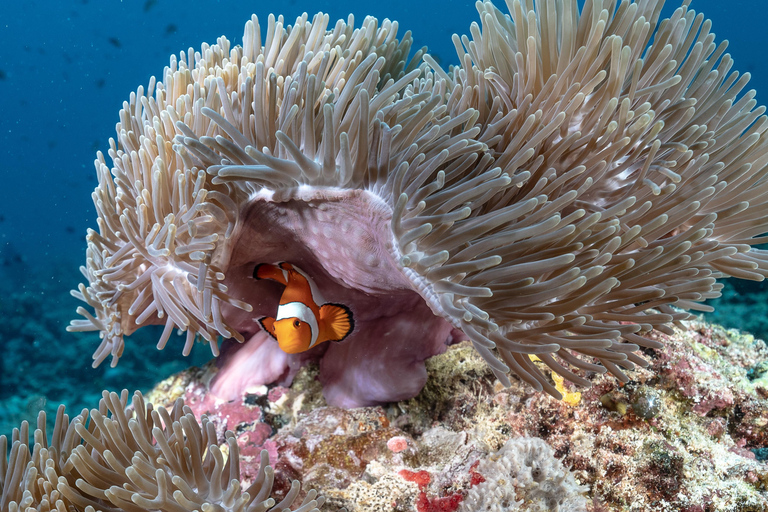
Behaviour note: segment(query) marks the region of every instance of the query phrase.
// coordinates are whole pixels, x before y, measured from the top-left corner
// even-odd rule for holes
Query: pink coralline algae
[[[666,371],[674,380],[680,392],[694,403],[693,411],[705,417],[711,410],[722,410],[733,406],[734,402],[733,394],[730,388],[731,383],[715,368],[709,363],[693,353],[685,354],[671,364]],[[707,375],[708,379],[702,380],[696,376]]]
[[[401,452],[407,448],[408,448],[408,443],[407,439],[401,436],[396,436],[387,441],[387,446],[393,453],[397,453]]]

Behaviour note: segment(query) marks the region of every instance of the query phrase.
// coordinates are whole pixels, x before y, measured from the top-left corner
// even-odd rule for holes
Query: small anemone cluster
[[[259,470],[252,484],[245,490],[240,482],[240,460],[237,442],[232,432],[225,433],[225,445],[220,448],[213,424],[204,416],[198,421],[180,398],[171,409],[155,408],[136,391],[129,407],[128,393],[125,389],[121,395],[104,391],[98,409],[84,410],[72,419],[59,407],[51,437],[46,431],[46,413],[39,412],[33,446],[29,446],[29,425],[25,422],[12,433],[10,451],[7,436],[0,436],[0,512],[144,512],[153,511],[172,512],[195,511],[214,512],[284,512],[297,505],[293,512],[318,512],[325,500],[314,491],[309,491],[303,501],[297,500],[301,486],[295,480],[286,496],[278,503],[270,497],[274,476],[266,451],[262,451]]]

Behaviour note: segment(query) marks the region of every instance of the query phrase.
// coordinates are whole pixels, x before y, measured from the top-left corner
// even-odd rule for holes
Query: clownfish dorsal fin
[[[275,318],[269,317],[264,317],[260,319],[259,318],[259,322],[262,327],[272,338],[276,340],[276,337],[274,328]]]
[[[351,310],[346,306],[339,304],[327,303],[320,307],[320,320],[323,326],[329,341],[341,341],[347,337],[354,329],[354,322]]]
[[[276,281],[283,285],[287,285],[287,270],[284,269],[276,265],[268,264],[259,264],[254,268],[253,277],[258,280],[261,279],[268,279]]]

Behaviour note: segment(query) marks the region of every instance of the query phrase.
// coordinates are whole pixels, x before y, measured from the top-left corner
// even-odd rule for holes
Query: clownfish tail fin
[[[264,317],[258,320],[261,326],[272,338],[276,340],[275,330],[274,329],[275,318],[269,317]]]
[[[254,269],[253,274],[254,279],[268,279],[276,281],[284,285],[287,285],[286,271],[283,269],[275,265],[262,263],[257,265]]]
[[[354,319],[351,311],[347,306],[339,304],[327,303],[320,307],[320,319],[325,326],[329,341],[341,341],[347,337],[354,329]]]

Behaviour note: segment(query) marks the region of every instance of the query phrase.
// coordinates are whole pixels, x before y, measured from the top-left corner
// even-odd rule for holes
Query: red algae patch
[[[431,477],[427,471],[418,471],[416,472],[408,470],[403,469],[397,473],[404,479],[410,482],[416,483],[419,487],[421,489],[425,488],[431,481]]]

